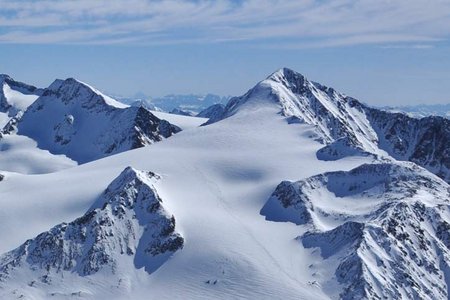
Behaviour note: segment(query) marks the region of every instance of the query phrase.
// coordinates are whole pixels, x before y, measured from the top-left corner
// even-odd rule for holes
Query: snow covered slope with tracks
[[[232,99],[221,116],[198,128],[202,119],[173,115],[186,129],[149,147],[134,149],[50,174],[29,175],[0,171],[0,253],[5,253],[2,260],[18,262],[7,271],[0,298],[18,297],[66,299],[71,296],[86,299],[108,298],[113,299],[181,298],[196,299],[328,299],[384,296],[389,299],[420,297],[427,299],[447,299],[450,225],[448,183],[413,162],[398,161],[390,155],[394,148],[381,147],[386,140],[390,146],[396,134],[387,137],[383,128],[372,126],[378,118],[357,101],[317,84],[290,70],[281,69],[241,97]],[[130,238],[130,228],[142,230],[139,214],[134,200],[146,205],[154,202],[155,194],[144,192],[142,198],[129,197],[140,193],[137,187],[112,189],[107,187],[125,169],[139,179],[146,174],[158,174],[140,180],[160,197],[165,212],[161,216],[174,216],[176,226],[168,232],[160,225],[154,230],[183,238],[182,247],[177,247],[157,269],[147,272],[133,263],[133,256],[117,251],[123,243],[119,231]],[[48,236],[64,243],[75,263],[84,266],[79,249],[116,246],[109,254],[119,267],[121,276],[114,276],[109,272],[77,273],[70,263],[63,278],[45,256],[39,256],[35,264],[29,262],[33,251],[19,252],[31,245],[43,245],[39,238]],[[86,230],[95,237],[89,245],[62,233],[63,222],[75,232]],[[81,215],[87,223],[81,226],[74,223]],[[447,130],[446,123],[436,122],[434,126]],[[95,216],[109,216],[104,224]],[[43,278],[50,271],[52,282]],[[436,159],[446,158],[445,154],[437,154]],[[115,196],[105,197],[111,190]],[[6,283],[14,277],[14,284]]]

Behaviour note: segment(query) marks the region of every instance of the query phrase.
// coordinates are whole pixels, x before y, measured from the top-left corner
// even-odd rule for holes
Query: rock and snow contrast
[[[416,118],[375,109],[323,85],[307,80],[304,76],[289,69],[281,69],[259,83],[243,96],[231,99],[226,106],[214,105],[194,117],[145,110],[141,105],[133,107],[124,106],[77,80],[57,81],[22,114],[5,126],[3,137],[27,137],[50,156],[59,153],[73,163],[70,168],[53,159],[47,160],[53,172],[19,172],[14,170],[13,162],[25,164],[14,158],[9,167],[0,150],[0,298],[49,299],[175,299],[448,299],[450,287],[450,176],[450,125],[447,119],[439,117]],[[132,139],[142,142],[149,147],[133,147]],[[106,154],[107,145],[115,145],[115,150]],[[78,165],[72,160],[89,163]]]
[[[198,112],[197,117],[201,117],[211,119],[218,119],[223,114],[225,107],[224,105],[220,104],[215,104],[203,110],[199,113]]]
[[[25,111],[29,105],[30,105],[42,94],[43,90],[27,84],[20,82],[16,81],[9,76],[5,74],[0,74],[0,127],[5,126],[8,121],[19,113]]]
[[[167,212],[152,183],[160,177],[152,173],[139,171],[128,167],[111,183],[89,211],[70,223],[62,223],[26,242],[16,249],[0,256],[0,286],[4,297],[23,296],[29,294],[30,298],[34,293],[46,291],[49,285],[65,285],[67,280],[79,281],[95,285],[96,280],[107,280],[111,289],[118,293],[126,291],[128,284],[132,284],[134,270],[143,269],[150,274],[156,271],[176,251],[182,249],[184,240],[175,230],[175,218]],[[89,291],[81,290],[66,295],[89,295]],[[16,294],[17,288],[23,292]]]
[[[3,74],[0,74],[0,111],[4,113],[7,112],[13,117],[19,111],[25,111],[42,93],[44,89],[37,88],[33,86],[20,82],[16,81],[7,75]]]
[[[33,102],[18,120],[16,126],[18,135],[26,136],[36,141],[39,148],[49,151],[53,154],[63,154],[79,163],[84,163],[110,155],[152,144],[179,132],[180,128],[164,120],[159,119],[144,107],[129,107],[114,100],[102,94],[95,89],[79,81],[70,78],[65,80],[57,80],[48,87],[37,100]]]
[[[284,67],[259,83],[242,97],[232,98],[221,115],[210,119],[207,123],[213,123],[230,116],[234,114],[243,107],[252,106],[255,102],[266,101],[271,101],[279,105],[281,114],[287,117],[289,122],[302,122],[315,126],[320,140],[328,145],[318,153],[318,157],[329,160],[342,158],[344,156],[358,153],[365,154],[370,153],[383,156],[385,151],[395,159],[412,161],[424,167],[449,182],[450,178],[450,120],[440,117],[429,117],[421,119],[412,118],[400,113],[391,113],[369,107],[352,98],[338,92],[332,88],[310,81],[302,75]]]
[[[342,171],[319,174],[296,182],[285,181],[280,183],[261,211],[268,220],[306,225],[309,231],[296,239],[318,259],[308,267],[314,275],[316,283],[324,288],[331,298],[354,299],[447,299],[449,295],[447,285],[450,281],[450,188],[445,182],[412,163],[385,164],[364,164],[350,171]]]

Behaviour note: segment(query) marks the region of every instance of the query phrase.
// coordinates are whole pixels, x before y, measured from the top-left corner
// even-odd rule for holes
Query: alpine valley
[[[193,116],[178,108],[166,113],[140,103],[124,104],[75,79],[56,80],[44,90],[19,82],[6,75],[0,77],[0,299],[450,299],[450,119],[439,116],[416,117],[396,111],[374,108],[284,67],[258,83],[242,96],[231,98],[225,106],[218,102]]]

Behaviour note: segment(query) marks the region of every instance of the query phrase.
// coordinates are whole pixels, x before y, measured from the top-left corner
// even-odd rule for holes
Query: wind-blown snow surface
[[[89,275],[98,274],[110,282],[116,282],[118,288],[127,286],[133,274],[142,269],[150,274],[154,272],[175,252],[183,248],[183,239],[176,231],[175,218],[167,212],[161,199],[152,184],[160,177],[156,174],[134,170],[128,167],[111,183],[85,215],[69,223],[62,223],[26,242],[16,249],[0,256],[0,286],[11,288],[15,286],[20,289],[24,279],[28,281],[28,291],[32,296],[41,285],[65,285],[68,279],[78,285],[87,284],[97,284]],[[70,295],[90,295],[87,291],[81,290]],[[60,295],[56,292],[49,295]]]
[[[159,118],[167,121],[179,127],[183,130],[199,127],[199,126],[204,123],[209,119],[202,117],[198,117],[184,116],[156,111],[152,111],[152,114]]]
[[[178,231],[185,239],[184,247],[152,274],[142,273],[135,279],[128,281],[126,287],[105,281],[96,285],[40,285],[34,288],[26,288],[27,295],[34,292],[44,298],[50,294],[63,295],[81,292],[86,298],[119,297],[119,292],[127,293],[129,297],[212,299],[210,298],[253,298],[322,299],[327,297],[320,289],[309,283],[315,280],[307,270],[313,256],[303,249],[294,240],[302,231],[292,224],[267,222],[258,212],[280,180],[301,178],[332,170],[348,170],[370,160],[363,157],[353,157],[333,162],[318,161],[314,155],[321,145],[308,136],[314,135],[313,127],[305,124],[287,124],[283,116],[277,115],[278,107],[262,101],[259,106],[254,106],[220,123],[184,131],[160,143],[147,147],[126,152],[84,165],[50,174],[31,176],[8,173],[0,184],[0,253],[12,250],[28,239],[62,222],[67,222],[82,216],[111,181],[128,165],[160,174],[161,178],[155,185],[166,209],[176,217]],[[14,291],[5,287],[1,292],[9,297]],[[16,285],[17,293],[26,293]],[[23,280],[22,285],[27,286],[28,282]],[[90,275],[96,281],[97,275]]]
[[[39,282],[33,282],[36,272],[46,273],[39,265],[32,271],[25,262],[16,268],[20,278],[9,284],[7,275],[0,291],[0,298],[23,297],[42,299],[78,297],[88,299],[110,298],[135,299],[159,298],[168,299],[327,299],[346,296],[344,290],[353,291],[349,296],[382,295],[378,287],[388,285],[385,296],[396,299],[418,296],[446,299],[447,289],[447,258],[449,245],[448,184],[428,171],[409,162],[398,162],[378,147],[378,133],[363,120],[366,116],[354,100],[315,83],[313,91],[320,98],[298,97],[303,92],[302,77],[291,74],[299,80],[290,80],[280,89],[271,89],[286,79],[281,70],[242,97],[231,100],[219,122],[200,127],[193,126],[171,137],[148,147],[132,150],[55,173],[30,176],[0,171],[0,253],[6,253],[63,222],[70,222],[84,216],[96,203],[110,183],[128,166],[161,177],[151,185],[162,200],[163,206],[176,220],[175,233],[183,238],[183,248],[177,250],[153,272],[146,272],[141,268],[124,268],[120,276],[108,271],[60,280],[46,283],[46,278],[38,278]],[[271,197],[280,182],[313,182],[315,188],[308,189],[310,201],[286,212]],[[99,226],[114,237],[119,231]],[[129,189],[118,189],[118,195],[128,195]],[[336,153],[333,159],[324,160],[318,153],[331,156]],[[277,94],[290,101],[278,102]],[[337,151],[342,147],[358,152]],[[303,208],[299,219],[297,207]],[[328,141],[328,150],[321,141]]]
[[[46,150],[39,149],[35,141],[25,136],[12,134],[12,135],[5,134],[0,139],[0,172],[5,171],[16,172],[24,174],[36,174],[49,173],[72,167],[78,165],[76,162],[68,158],[64,155],[55,155]]]
[[[4,171],[15,172],[25,174],[37,174],[50,173],[78,165],[77,162],[72,160],[64,155],[55,155],[46,150],[38,148],[37,142],[26,136],[14,134],[3,134],[0,139],[0,171]],[[159,118],[165,120],[179,127],[183,130],[194,128],[199,126],[208,120],[204,118],[179,116],[167,113],[159,112],[152,112]],[[10,119],[5,113],[5,124]]]
[[[355,99],[338,92],[332,88],[310,81],[301,74],[286,68],[277,71],[248,91],[245,95],[231,99],[222,114],[209,119],[208,125],[233,115],[243,107],[253,105],[263,99],[269,99],[280,106],[280,113],[289,118],[287,122],[294,123],[303,122],[315,126],[321,141],[327,145],[318,152],[318,157],[325,160],[339,159],[349,155],[364,155],[371,154],[379,156],[391,156],[396,159],[412,161],[426,168],[450,183],[450,120],[437,116],[420,119],[412,118],[402,114],[391,113],[366,106]]]

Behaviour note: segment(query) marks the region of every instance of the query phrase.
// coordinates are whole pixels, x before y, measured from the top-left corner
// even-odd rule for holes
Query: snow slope
[[[183,248],[183,239],[175,230],[175,218],[167,212],[152,183],[160,177],[156,174],[138,171],[127,167],[107,188],[93,206],[81,217],[69,223],[62,223],[26,242],[16,249],[0,256],[0,280],[7,289],[20,288],[24,277],[28,282],[28,290],[31,295],[41,285],[64,285],[69,278],[80,285],[95,284],[88,275],[98,274],[103,275],[110,283],[116,277],[118,285],[126,285],[133,270],[142,269],[150,274],[154,272],[176,251]],[[89,291],[81,290],[69,295],[89,295]]]
[[[17,126],[18,134],[28,136],[37,142],[39,148],[47,150],[54,154],[63,154],[79,163],[83,163],[124,151],[154,143],[166,138],[179,131],[178,127],[156,117],[149,111],[142,107],[129,107],[108,97],[86,84],[70,78],[65,80],[57,80],[48,87],[38,99],[32,104],[18,121]]]
[[[77,163],[63,155],[54,155],[46,150],[39,149],[35,141],[25,136],[17,135],[3,135],[0,139],[0,171],[5,171],[16,172],[24,174],[35,174],[50,173],[78,165]]]
[[[327,295],[310,283],[314,278],[305,271],[310,258],[308,251],[300,249],[294,239],[301,232],[293,225],[268,222],[258,212],[275,186],[283,179],[305,177],[321,172],[336,170],[347,170],[372,159],[354,157],[332,162],[317,161],[315,153],[322,145],[308,137],[315,132],[311,126],[304,124],[288,125],[273,104],[263,102],[259,106],[216,124],[184,131],[169,139],[151,146],[126,152],[73,168],[46,175],[30,176],[6,173],[5,179],[0,184],[0,203],[1,211],[0,236],[2,253],[15,248],[26,240],[62,222],[68,222],[81,216],[88,210],[113,178],[129,165],[140,170],[147,170],[160,174],[161,178],[155,185],[167,209],[176,217],[178,230],[185,240],[184,247],[153,274],[140,273],[137,280],[130,280],[125,292],[116,282],[106,282],[94,286],[86,284],[76,285],[38,285],[35,289],[21,288],[28,283],[24,281],[10,289],[4,288],[3,295],[11,295],[15,288],[29,296],[30,291],[43,297],[52,293],[63,295],[84,291],[87,298],[120,296],[120,291],[132,297],[142,298],[149,295],[155,298],[194,298],[199,299],[244,297],[249,298],[276,298],[296,299],[300,297],[326,299]],[[22,221],[12,216],[19,214],[30,221],[26,227],[19,226]],[[100,280],[97,275],[90,275],[94,281]],[[37,196],[35,189],[42,191]]]
[[[447,285],[450,281],[449,267],[450,263],[450,201],[450,188],[445,182],[412,163],[384,163],[363,165],[348,172],[334,172],[321,174],[296,182],[284,181],[279,185],[261,211],[268,220],[306,225],[310,230],[298,238],[299,242],[319,258],[309,267],[315,274],[315,280],[331,298],[354,299],[447,299],[449,295]]]
[[[40,149],[36,141],[24,135],[13,134],[17,123],[12,122],[12,126],[8,126],[6,131],[13,130],[12,134],[0,134],[0,170],[20,173],[25,174],[38,174],[54,172],[60,170],[71,167],[76,166],[77,162],[62,154],[53,154],[46,150]],[[167,113],[159,112],[151,112],[160,119],[168,121],[169,123],[174,124],[184,130],[197,127],[208,120],[204,118],[199,118],[179,116]],[[5,127],[6,123],[12,119],[5,113],[0,113],[0,122],[5,123],[0,127]],[[108,102],[114,104],[113,99]],[[123,105],[119,103],[121,108]]]
[[[195,128],[199,126],[207,121],[207,118],[201,117],[196,117],[184,116],[156,111],[151,111],[155,116],[159,118],[167,121],[179,127],[183,130]]]
[[[280,107],[280,114],[289,117],[288,122],[293,123],[303,122],[315,126],[319,135],[318,139],[327,145],[318,154],[319,158],[328,160],[339,159],[348,155],[365,155],[369,153],[379,156],[391,156],[396,159],[413,161],[439,176],[450,183],[450,120],[440,117],[429,117],[421,119],[412,118],[402,114],[391,113],[367,106],[354,99],[318,83],[310,81],[301,74],[286,68],[277,71],[248,91],[245,95],[231,99],[222,114],[209,119],[208,125],[233,115],[243,107],[251,106],[263,99],[269,99]]]
[[[0,112],[0,128],[2,128],[7,124],[10,119],[10,118],[7,113]]]
[[[20,111],[24,111],[42,94],[43,90],[27,84],[20,82],[16,81],[7,75],[3,74],[0,74],[0,112],[8,113],[11,118],[16,115]]]
[[[6,275],[0,289],[0,298],[22,297],[36,299],[77,297],[83,299],[316,299],[345,298],[344,289],[352,290],[355,297],[373,291],[370,295],[381,294],[377,287],[387,285],[386,298],[392,299],[430,296],[439,299],[446,299],[447,254],[449,246],[448,184],[414,163],[398,162],[371,139],[379,136],[364,120],[365,114],[349,100],[344,109],[338,110],[341,101],[330,102],[326,95],[336,95],[331,90],[314,84],[319,101],[306,97],[301,99],[303,106],[282,106],[297,102],[291,91],[302,87],[289,82],[290,88],[278,90],[287,102],[280,103],[270,87],[276,82],[272,80],[259,85],[245,96],[230,101],[224,119],[206,126],[193,126],[152,146],[127,151],[58,172],[31,176],[1,171],[0,193],[0,251],[21,262],[14,265],[12,274],[4,261],[0,268]],[[158,174],[159,179],[151,182],[164,207],[176,220],[175,232],[183,238],[183,248],[176,251],[155,270],[150,273],[131,264],[137,255],[111,251],[113,260],[106,260],[104,271],[81,275],[74,273],[52,281],[47,280],[48,256],[40,256],[36,264],[32,264],[22,255],[10,251],[24,245],[36,245],[40,252],[44,249],[35,237],[42,233],[46,236],[59,224],[71,222],[102,206],[103,194],[111,191],[126,201],[136,188],[107,188],[130,165],[135,174]],[[282,205],[276,206],[271,196],[282,181],[311,183],[313,187],[306,190],[309,201],[284,213]],[[327,140],[330,146],[341,138],[347,138],[341,144],[352,149],[374,147],[375,155],[358,152],[331,160],[319,159],[317,154]],[[114,218],[115,225],[90,223],[104,234],[95,246],[115,245],[129,218]],[[71,235],[63,235],[57,231],[55,244],[80,245]],[[132,205],[121,204],[128,217],[133,211]],[[120,275],[113,272],[114,261],[120,262]],[[297,207],[303,207],[303,215],[311,217],[298,219]],[[199,119],[173,115],[174,118],[188,118],[192,124]],[[422,274],[428,278],[414,287]],[[296,114],[280,113],[284,108]],[[393,226],[389,225],[391,219],[399,222]],[[383,242],[381,249],[374,240]],[[422,240],[429,246],[424,251]],[[402,240],[406,231],[410,238]],[[336,273],[344,279],[337,281]]]

